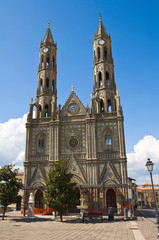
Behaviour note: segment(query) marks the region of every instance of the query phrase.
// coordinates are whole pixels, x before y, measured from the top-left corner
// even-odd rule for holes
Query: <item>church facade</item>
[[[47,177],[47,172],[54,161],[58,161],[62,159],[66,159],[67,167],[68,171],[72,172],[74,176],[73,179],[78,185],[79,193],[80,198],[84,199],[84,203],[94,208],[102,209],[111,206],[115,208],[119,208],[127,203],[127,163],[125,145],[123,117],[123,113],[120,101],[119,91],[117,90],[114,75],[114,68],[111,45],[111,39],[100,18],[98,28],[93,40],[93,52],[94,58],[93,62],[94,78],[94,92],[91,93],[91,106],[84,106],[76,94],[73,85],[70,95],[62,108],[57,106],[57,46],[54,42],[49,23],[45,36],[40,46],[39,62],[37,84],[36,101],[31,100],[26,126],[26,143],[24,167],[25,186],[34,193],[35,207],[40,208],[44,208],[42,200],[44,194]],[[35,116],[33,116],[33,111],[35,107]]]

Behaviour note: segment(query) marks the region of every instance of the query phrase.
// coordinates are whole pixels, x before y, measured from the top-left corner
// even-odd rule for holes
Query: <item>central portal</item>
[[[111,188],[112,189],[108,189],[106,193],[106,202],[107,208],[110,207],[112,207],[116,209],[117,208],[116,199],[116,195],[115,191]]]
[[[43,192],[40,190],[38,190],[35,195],[35,208],[38,208],[43,209],[44,208],[43,197]]]

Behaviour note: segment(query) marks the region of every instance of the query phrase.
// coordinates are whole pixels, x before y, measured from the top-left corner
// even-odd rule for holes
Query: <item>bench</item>
[[[91,220],[95,218],[100,218],[102,222],[103,220],[103,216],[102,218],[103,214],[102,213],[98,213],[92,212],[94,213],[90,212],[86,212],[88,213],[83,213],[83,221],[84,223],[84,219],[87,218],[91,219]]]

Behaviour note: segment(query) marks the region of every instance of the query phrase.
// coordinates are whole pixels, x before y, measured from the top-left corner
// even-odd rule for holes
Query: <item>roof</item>
[[[50,28],[50,24],[48,22],[48,27],[46,33],[44,37],[43,42],[44,43],[48,44],[49,43],[54,43],[54,42]]]
[[[23,176],[24,174],[24,172],[20,172],[22,173],[18,173],[17,176]]]
[[[103,24],[101,20],[102,19],[100,19],[97,31],[95,35],[95,37],[102,36],[100,35],[104,36],[108,36],[108,33],[107,33]]]

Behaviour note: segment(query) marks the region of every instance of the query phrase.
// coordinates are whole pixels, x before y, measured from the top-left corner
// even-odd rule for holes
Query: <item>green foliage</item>
[[[18,199],[18,194],[19,190],[22,186],[22,185],[18,180],[16,177],[17,173],[18,173],[18,169],[15,169],[13,170],[14,165],[4,165],[0,170],[0,203],[2,206],[4,211],[3,212],[3,220],[7,206],[13,203],[16,203]]]
[[[72,180],[73,174],[69,173],[67,173],[67,169],[65,165],[65,161],[57,161],[59,162],[54,162],[53,166],[49,171],[48,176],[48,180],[46,185],[45,196],[45,203],[50,207],[56,210],[60,214],[61,222],[62,220],[62,215],[68,210],[73,207],[78,203],[77,198],[77,194],[76,183],[70,181]]]

